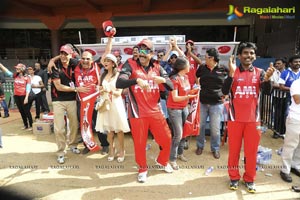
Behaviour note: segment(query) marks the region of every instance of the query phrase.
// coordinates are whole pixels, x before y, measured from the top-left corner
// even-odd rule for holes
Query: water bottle
[[[146,147],[146,151],[150,150],[151,148],[151,144],[147,144]]]
[[[207,176],[213,171],[214,167],[212,166],[210,166],[205,172],[206,177]]]

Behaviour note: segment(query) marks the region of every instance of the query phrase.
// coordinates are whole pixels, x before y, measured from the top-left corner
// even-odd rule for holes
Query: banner
[[[100,150],[100,149],[99,145],[95,142],[92,129],[92,116],[94,108],[95,101],[99,94],[99,92],[96,92],[86,97],[82,98],[81,102],[80,113],[80,120],[81,134],[84,142],[90,151],[94,152]]]
[[[230,56],[235,53],[235,47],[240,43],[238,42],[195,42],[194,44],[195,48],[194,53],[199,56],[202,60],[204,63],[205,59],[204,56],[205,58],[206,50],[207,50],[211,48],[215,48],[219,51],[220,59],[220,64],[222,65],[226,65],[227,67],[228,61]],[[99,58],[104,54],[105,50],[106,44],[99,43],[97,44],[77,44],[75,45],[81,52],[87,50],[88,50],[93,53],[94,57],[94,61],[95,60]],[[117,51],[119,51],[122,57],[122,62],[124,63],[127,59],[132,57],[132,48],[136,45],[137,45],[139,41],[135,42],[137,43],[131,43],[119,44],[117,43],[112,45],[112,52]],[[166,52],[167,51],[169,47],[169,43],[154,43],[155,54],[154,59],[158,58],[156,57],[157,51],[161,50]],[[179,48],[183,51],[185,51],[185,43],[180,42],[182,43],[178,43]]]
[[[198,96],[190,100],[190,104],[189,111],[187,118],[184,124],[183,130],[183,134],[182,138],[184,138],[188,136],[194,136],[199,135],[200,131],[200,111],[199,94]]]

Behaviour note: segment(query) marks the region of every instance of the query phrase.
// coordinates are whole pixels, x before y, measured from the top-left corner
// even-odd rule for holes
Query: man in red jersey
[[[84,86],[89,87],[89,92],[86,93],[78,92],[80,103],[79,108],[80,106],[80,119],[81,135],[85,144],[88,149],[92,151],[96,151],[100,149],[100,148],[94,140],[92,129],[92,114],[94,109],[94,105],[95,101],[99,94],[98,89],[99,82],[100,78],[100,69],[98,65],[93,61],[92,55],[89,51],[82,52],[80,63],[76,67],[74,71],[75,79],[75,83],[77,87]]]
[[[116,83],[116,88],[129,88],[129,92],[128,94],[129,98],[128,115],[130,122],[132,135],[134,140],[135,156],[136,161],[139,166],[138,182],[145,182],[147,178],[146,145],[148,133],[148,129],[150,129],[161,149],[160,153],[156,161],[166,172],[172,172],[173,170],[168,162],[170,153],[171,139],[171,133],[166,121],[158,105],[160,96],[159,87],[158,85],[163,83],[169,90],[173,90],[173,85],[164,69],[159,64],[159,63],[152,58],[154,54],[153,43],[148,39],[143,39],[138,45],[140,49],[139,52],[139,59],[136,61],[131,58],[125,62]]]
[[[228,171],[230,179],[230,189],[234,190],[238,189],[238,184],[241,177],[239,171],[239,160],[242,141],[244,144],[244,156],[245,172],[243,177],[248,193],[255,193],[256,190],[254,182],[256,174],[256,163],[257,151],[261,135],[260,112],[259,106],[260,92],[261,87],[264,93],[270,93],[272,88],[270,78],[275,70],[271,64],[267,72],[252,65],[253,62],[256,58],[256,51],[257,49],[255,44],[249,42],[245,43],[241,43],[238,49],[238,57],[241,63],[239,67],[236,67],[234,62],[233,55],[230,59],[229,64],[229,75],[227,79],[226,78],[222,90],[223,94],[225,95],[229,93],[230,100],[228,122],[229,150],[228,165]]]

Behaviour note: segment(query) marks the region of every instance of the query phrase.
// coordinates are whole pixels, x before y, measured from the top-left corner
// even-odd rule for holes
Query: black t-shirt
[[[224,82],[225,78],[227,78],[229,70],[224,66],[217,66],[211,71],[206,65],[202,65],[197,69],[196,76],[201,79],[200,80],[201,89],[200,92],[200,102],[203,104],[208,104],[213,105],[217,104],[222,103],[222,97],[225,95],[222,93],[222,89]]]
[[[71,58],[69,62],[69,64],[67,68],[64,68],[60,60],[55,63],[58,69],[56,71],[53,67],[51,77],[52,81],[56,79],[60,79],[62,85],[71,86],[75,86],[75,82],[74,71],[75,67],[78,65],[79,61]],[[52,101],[72,101],[76,100],[76,93],[74,92],[66,92],[58,91],[55,86],[53,82],[51,85],[51,91]]]

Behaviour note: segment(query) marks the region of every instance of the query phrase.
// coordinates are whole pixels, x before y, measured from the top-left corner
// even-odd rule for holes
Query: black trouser
[[[32,125],[33,121],[32,116],[30,112],[30,108],[28,103],[26,104],[24,104],[24,102],[25,96],[18,96],[14,95],[14,99],[17,106],[21,115],[24,125],[24,127],[29,128],[27,127],[32,127]]]
[[[41,111],[44,112],[50,112],[49,106],[47,100],[46,95],[46,91],[42,91],[40,92],[41,96],[41,102],[40,107],[41,105]]]
[[[273,97],[274,109],[274,128],[276,132],[276,133],[280,134],[284,134],[285,132],[285,121],[286,117],[284,113],[286,112],[287,104],[287,98],[283,97],[281,98],[277,97]]]
[[[40,114],[41,108],[40,110],[41,104],[41,92],[37,94],[36,95],[34,100],[30,100],[32,101],[27,103],[29,104],[29,108],[31,108],[33,103],[33,101],[35,101],[36,114],[35,118],[40,118]]]

